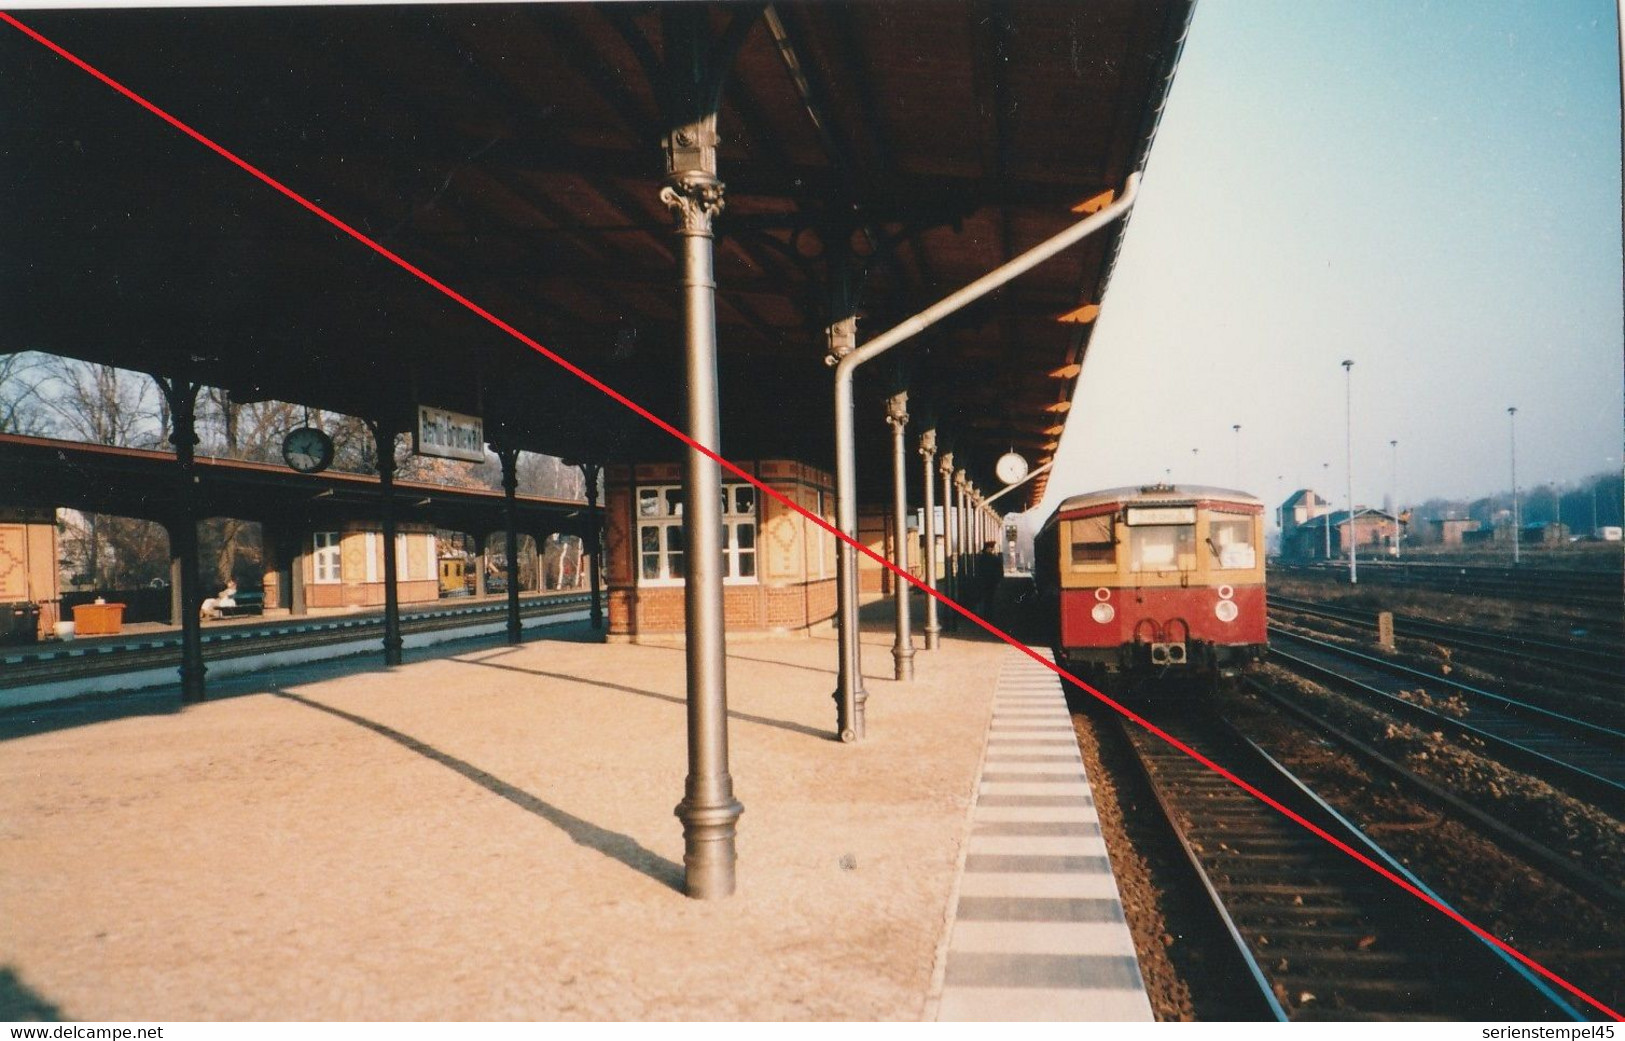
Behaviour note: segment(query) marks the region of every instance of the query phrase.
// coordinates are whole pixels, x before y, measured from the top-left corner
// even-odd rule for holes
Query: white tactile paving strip
[[[936,1018],[940,1020],[982,1021],[1035,1020],[1149,1021],[1153,1019],[1058,676],[1012,648],[1001,670],[946,955]]]

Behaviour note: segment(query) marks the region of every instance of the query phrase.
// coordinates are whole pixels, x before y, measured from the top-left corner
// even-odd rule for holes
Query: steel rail
[[[1459,594],[1525,598],[1564,606],[1618,608],[1625,600],[1620,577],[1612,572],[1521,571],[1516,573],[1503,572],[1498,569],[1448,565],[1378,563],[1367,560],[1366,582]],[[1340,566],[1306,565],[1296,569],[1336,578],[1340,575]]]
[[[1597,802],[1599,806],[1617,814],[1625,811],[1625,769],[1616,752],[1625,745],[1625,734],[1464,685],[1443,680],[1333,645],[1276,630],[1272,636],[1296,642],[1368,668],[1420,678],[1435,686],[1478,699],[1484,723],[1504,722],[1491,714],[1499,707],[1510,716],[1525,716],[1525,724],[1555,723],[1573,732],[1569,737],[1547,733],[1530,736],[1608,752],[1597,761],[1616,764],[1620,776],[1607,776],[1577,762],[1556,757],[1514,737],[1433,710],[1327,666],[1292,655],[1272,644],[1270,658],[1285,663],[1290,669],[1372,700],[1391,712],[1435,728],[1482,741],[1504,760]]]
[[[1416,617],[1394,614],[1395,635],[1444,643],[1453,647],[1503,657],[1531,660],[1579,675],[1617,683],[1625,682],[1625,651],[1529,637],[1522,634],[1457,626]],[[1370,629],[1377,628],[1372,612],[1270,594],[1269,606],[1298,614],[1338,621]]]
[[[80,651],[55,651],[43,656],[8,662],[0,670],[0,689],[11,689],[78,676],[104,675],[177,665],[182,642],[177,634],[135,644],[120,644],[88,647]],[[204,661],[215,661],[279,651],[350,642],[383,636],[384,627],[380,615],[274,625],[248,625],[206,634],[203,641]],[[401,628],[404,635],[461,628],[506,617],[507,604],[499,603],[401,613]],[[528,599],[520,604],[522,617],[547,617],[590,603],[590,594],[569,594]]]
[[[1531,1016],[1536,1008],[1578,1020],[1585,1018],[1543,981],[1489,942],[1441,928],[1417,928],[1385,899],[1385,893],[1318,844],[1306,843],[1253,800],[1228,798],[1232,790],[1211,787],[1200,773],[1187,775],[1184,759],[1125,725],[1126,742],[1156,795],[1159,808],[1236,942],[1242,944],[1252,982],[1278,1019],[1367,1019],[1498,1015]],[[1187,740],[1209,747],[1222,742],[1234,767],[1317,819],[1318,823],[1448,908],[1448,904],[1360,829],[1255,744],[1216,719],[1187,727]],[[1462,976],[1462,969],[1476,961],[1487,980]],[[1485,995],[1512,1005],[1486,1013]]]
[[[1522,822],[1502,820],[1419,774],[1341,728],[1295,699],[1254,676],[1246,680],[1247,687],[1280,709],[1323,733],[1346,751],[1393,776],[1428,801],[1450,810],[1491,841],[1604,908],[1625,908],[1625,890],[1576,861],[1529,836]]]

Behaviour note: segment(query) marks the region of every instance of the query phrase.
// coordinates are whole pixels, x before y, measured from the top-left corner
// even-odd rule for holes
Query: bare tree
[[[50,377],[46,367],[47,357],[38,353],[25,351],[0,355],[0,432],[42,436],[47,430],[45,406],[41,391]]]
[[[164,433],[160,413],[162,395],[149,377],[123,369],[50,355],[45,363],[47,381],[40,389],[54,434],[91,443],[128,447],[156,447]]]

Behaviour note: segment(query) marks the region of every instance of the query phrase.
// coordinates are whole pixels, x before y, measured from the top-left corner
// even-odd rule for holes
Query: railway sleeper
[[[1281,925],[1267,928],[1246,929],[1267,940],[1270,948],[1285,951],[1295,950],[1298,943],[1310,943],[1318,950],[1332,944],[1340,945],[1347,944],[1349,949],[1366,950],[1380,946],[1384,941],[1384,933],[1377,929],[1365,926],[1357,927],[1318,925],[1311,926]]]
[[[1412,951],[1380,951],[1372,949],[1330,949],[1323,947],[1289,947],[1277,944],[1272,942],[1260,952],[1275,975],[1302,973],[1305,977],[1333,975],[1343,979],[1350,970],[1385,974],[1394,969],[1412,969],[1414,976],[1425,977],[1430,970],[1430,963],[1422,956]],[[1278,968],[1284,960],[1286,968]]]
[[[1326,863],[1325,854],[1319,850],[1309,848],[1300,842],[1294,845],[1285,845],[1278,849],[1244,848],[1209,848],[1204,855],[1219,865],[1232,865],[1237,862],[1276,866],[1294,866],[1310,868]]]
[[[1312,993],[1320,1007],[1335,1007],[1343,1003],[1354,1004],[1366,1011],[1383,1011],[1395,1013],[1407,1013],[1423,1004],[1437,1009],[1436,1001],[1446,991],[1432,979],[1382,977],[1367,979],[1343,977],[1333,980],[1326,977],[1290,972],[1273,974],[1273,981],[1283,986],[1294,1000],[1300,993]]]
[[[1224,888],[1239,895],[1281,897],[1289,900],[1295,897],[1330,897],[1345,898],[1349,892],[1349,886],[1328,883],[1306,882],[1283,883],[1265,880],[1259,881],[1236,880],[1224,882]]]

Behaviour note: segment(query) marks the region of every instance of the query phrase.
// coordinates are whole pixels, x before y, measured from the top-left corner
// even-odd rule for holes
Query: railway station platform
[[[182,639],[179,626],[142,622],[124,625],[122,633],[0,649],[0,709],[97,694],[168,688],[176,682]],[[211,689],[222,677],[257,674],[282,665],[379,653],[383,621],[382,609],[319,610],[299,617],[282,612],[209,621],[203,626],[202,645]],[[405,648],[415,648],[506,632],[506,598],[463,598],[407,607],[400,612]],[[588,618],[590,596],[580,590],[521,595],[521,628],[527,629]]]
[[[0,713],[0,1003],[0,1019],[23,1012],[85,1020],[918,1020],[924,1018],[1150,1018],[1122,921],[1058,686],[1020,653],[962,627],[935,652],[917,654],[915,682],[893,683],[883,603],[864,610],[868,740],[851,747],[833,739],[833,637],[735,643],[728,648],[731,769],[740,801],[738,892],[727,901],[697,902],[683,896],[678,802],[686,769],[683,654],[679,648],[600,643],[583,622],[552,625],[526,644],[412,651],[397,669],[318,661],[224,680],[213,701],[164,709],[107,699]]]

